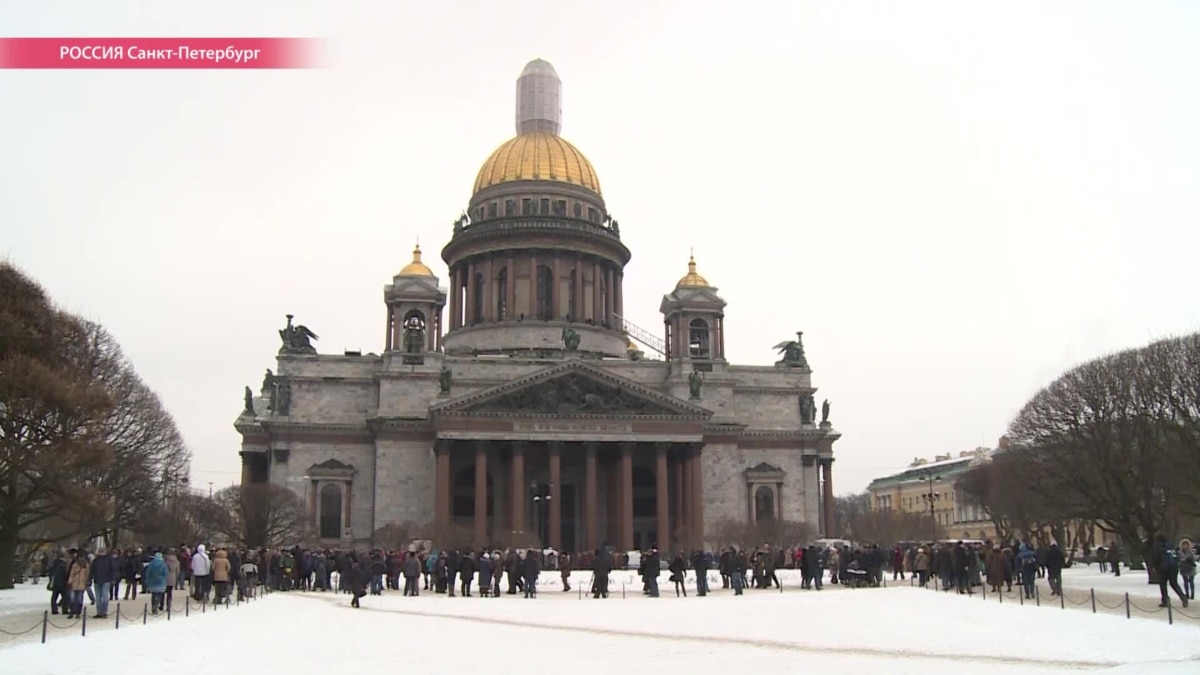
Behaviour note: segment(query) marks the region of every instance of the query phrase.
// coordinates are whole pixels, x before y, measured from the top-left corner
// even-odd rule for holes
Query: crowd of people
[[[198,602],[226,603],[235,595],[240,602],[265,585],[276,591],[337,591],[351,594],[354,608],[365,595],[381,595],[386,589],[417,597],[423,591],[455,597],[516,595],[536,599],[539,577],[545,572],[559,574],[563,592],[571,592],[571,572],[577,569],[592,571],[590,594],[596,598],[608,598],[610,572],[629,567],[630,555],[605,549],[577,554],[545,550],[511,548],[473,551],[404,549],[357,552],[332,549],[220,547],[210,553],[203,543],[194,547],[107,549],[68,549],[52,558],[48,553],[34,567],[34,576],[47,575],[52,613],[77,618],[84,612],[86,596],[96,608],[94,618],[107,618],[110,602],[149,593],[152,613],[164,611],[176,591],[186,590]],[[1027,598],[1033,598],[1036,578],[1047,578],[1053,596],[1062,593],[1062,570],[1071,563],[1056,543],[1036,547],[1028,543],[959,542],[899,543],[889,553],[875,545],[813,545],[788,548],[766,545],[750,550],[730,546],[719,554],[703,551],[670,555],[666,568],[676,596],[687,597],[687,571],[694,572],[695,596],[707,596],[709,570],[718,570],[722,587],[739,596],[747,589],[780,588],[778,569],[800,570],[802,589],[821,590],[825,581],[855,587],[879,587],[886,569],[898,580],[914,574],[922,588],[937,582],[943,591],[970,594],[985,582],[994,592],[1019,586]],[[1196,550],[1187,538],[1172,546],[1162,534],[1144,548],[1145,558],[1160,587],[1163,607],[1168,604],[1168,589],[1174,591],[1185,608],[1195,598]],[[641,552],[637,567],[645,596],[660,597],[659,579],[663,559],[657,547]],[[1096,550],[1102,570],[1120,574],[1120,551],[1115,544]]]

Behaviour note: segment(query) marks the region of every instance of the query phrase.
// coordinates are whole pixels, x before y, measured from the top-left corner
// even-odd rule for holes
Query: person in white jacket
[[[205,551],[205,544],[199,544],[192,558],[191,568],[193,581],[193,596],[199,601],[206,601],[212,586],[212,573],[211,562]]]

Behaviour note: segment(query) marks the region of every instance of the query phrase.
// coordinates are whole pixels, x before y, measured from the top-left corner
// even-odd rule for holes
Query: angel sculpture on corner
[[[311,341],[320,339],[317,335],[304,325],[293,325],[294,314],[287,314],[287,327],[278,331],[282,342],[279,353],[284,354],[316,354],[317,352]]]

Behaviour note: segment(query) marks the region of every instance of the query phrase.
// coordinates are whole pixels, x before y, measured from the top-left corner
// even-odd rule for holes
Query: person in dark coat
[[[692,567],[696,574],[697,596],[702,597],[706,596],[708,592],[708,582],[707,573],[709,569],[709,559],[703,551],[697,550],[693,555],[691,561]]]
[[[463,597],[471,597],[471,587],[475,576],[476,562],[473,553],[467,553],[458,558],[458,571],[461,587],[460,592]]]
[[[568,553],[563,552],[559,558],[559,569],[563,588],[563,592],[567,592],[571,591],[570,581],[570,577],[573,567],[573,557]]]
[[[532,549],[527,551],[525,558],[521,563],[521,575],[524,587],[524,593],[526,598],[535,598],[537,582],[541,569],[541,562],[538,553]]]
[[[669,578],[673,583],[677,598],[681,595],[687,597],[685,579],[686,565],[682,553],[678,553],[671,561],[668,568],[670,574]]]
[[[592,594],[594,599],[604,598],[608,597],[609,576],[613,568],[613,563],[612,558],[608,551],[604,549],[598,549],[595,553],[592,566],[593,574]]]
[[[1066,563],[1065,557],[1056,543],[1052,543],[1046,553],[1045,562],[1046,572],[1049,584],[1052,590],[1052,595],[1061,595],[1062,591],[1062,571]]]
[[[646,585],[647,593],[650,597],[660,597],[659,584],[658,584],[661,568],[659,552],[657,548],[651,548],[650,552],[644,559],[645,564],[644,579]]]
[[[61,612],[64,614],[68,613],[70,595],[68,583],[69,564],[65,553],[60,551],[58,557],[50,563],[48,574],[49,579],[48,588],[51,592],[51,611],[55,616]]]
[[[482,551],[476,565],[479,579],[479,589],[481,597],[489,597],[491,593],[493,566],[491,557],[486,551]]]
[[[354,561],[349,563],[350,568],[344,573],[346,578],[345,582],[345,586],[352,595],[351,606],[356,608],[360,607],[360,598],[366,596],[366,576],[364,570],[360,567],[358,562]]]
[[[730,588],[730,578],[734,560],[733,549],[729,549],[721,554],[719,561],[719,571],[722,581],[722,588],[726,589]]]

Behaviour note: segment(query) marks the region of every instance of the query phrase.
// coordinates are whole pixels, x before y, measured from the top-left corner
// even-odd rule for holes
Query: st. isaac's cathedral
[[[702,547],[718,521],[758,522],[768,519],[804,522],[832,537],[832,444],[841,435],[830,425],[828,401],[818,411],[802,337],[777,345],[782,359],[772,366],[730,365],[725,356],[724,300],[691,260],[679,282],[662,297],[663,333],[657,336],[625,320],[624,269],[632,257],[607,209],[598,174],[584,154],[560,135],[561,83],[551,63],[530,61],[517,80],[516,135],[493,151],[478,170],[469,204],[441,253],[450,273],[445,286],[422,261],[421,249],[383,288],[386,319],[382,354],[317,354],[314,332],[288,316],[274,370],[267,371],[259,396],[246,388],[246,408],[234,425],[242,437],[243,484],[272,482],[304,497],[317,545],[366,548],[379,527],[408,522],[455,528],[481,546],[539,542],[560,550]]]

